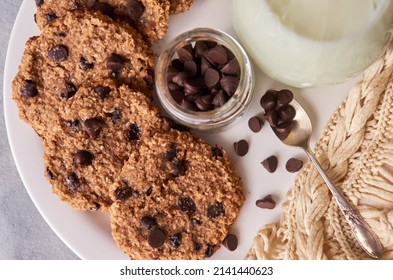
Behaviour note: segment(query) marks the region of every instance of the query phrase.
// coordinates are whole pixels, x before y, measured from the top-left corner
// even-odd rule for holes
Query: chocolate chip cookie
[[[37,24],[41,30],[46,26],[57,20],[57,18],[63,17],[68,11],[81,10],[98,11],[105,15],[117,20],[125,22],[139,30],[150,43],[155,41],[164,37],[168,27],[170,5],[167,1],[149,0],[103,0],[99,1],[95,0],[36,0],[37,12],[35,17]]]
[[[112,235],[118,246],[128,254],[131,259],[202,259],[212,256],[219,247],[226,236],[230,227],[234,223],[245,200],[242,190],[242,184],[225,150],[218,146],[212,146],[187,132],[171,131],[170,133],[158,134],[151,138],[145,138],[139,149],[131,152],[129,159],[123,168],[116,183],[112,187],[111,196],[114,201],[110,209],[111,217]]]
[[[90,81],[110,78],[119,85],[127,84],[151,96],[151,89],[153,85],[153,77],[154,55],[147,44],[143,40],[139,33],[127,25],[115,23],[108,17],[96,12],[92,13],[88,12],[73,11],[44,29],[40,36],[30,38],[27,42],[18,73],[13,81],[13,97],[19,108],[20,117],[32,126],[40,136],[44,136],[46,131],[51,129],[54,116],[58,116],[62,109],[78,92],[82,84]]]
[[[95,210],[99,208],[106,210],[112,202],[109,191],[115,180],[117,174],[122,168],[130,153],[138,149],[139,142],[145,138],[149,139],[157,131],[164,132],[169,130],[169,125],[160,115],[159,111],[144,94],[132,91],[125,85],[117,88],[112,81],[101,81],[80,87],[77,93],[64,109],[63,115],[57,122],[52,124],[52,129],[47,132],[44,144],[44,158],[47,178],[53,188],[54,193],[77,209],[84,210]]]

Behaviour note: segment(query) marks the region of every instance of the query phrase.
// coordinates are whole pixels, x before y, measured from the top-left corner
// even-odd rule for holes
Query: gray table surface
[[[45,260],[54,259],[58,260],[79,259],[57,236],[46,223],[37,210],[25,189],[17,170],[11,152],[7,136],[4,119],[3,98],[3,84],[4,66],[8,43],[12,28],[22,0],[0,0],[0,86],[1,92],[0,99],[1,103],[0,110],[0,203],[0,260],[23,260],[27,259],[36,260]]]

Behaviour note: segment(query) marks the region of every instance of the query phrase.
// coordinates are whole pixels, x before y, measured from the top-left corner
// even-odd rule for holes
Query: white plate
[[[109,219],[108,215],[101,213],[90,213],[77,211],[61,201],[51,192],[51,188],[44,176],[43,149],[41,140],[29,126],[19,119],[17,108],[11,97],[11,87],[12,79],[16,75],[26,40],[31,36],[39,34],[33,19],[35,10],[34,1],[25,0],[20,9],[11,36],[5,65],[4,86],[4,108],[7,130],[12,152],[21,178],[31,198],[46,221],[67,246],[83,259],[127,259],[126,255],[115,244],[111,237]],[[296,176],[285,171],[285,161],[294,155],[306,159],[298,150],[286,147],[278,141],[266,124],[260,133],[255,134],[250,131],[247,124],[249,117],[261,113],[259,102],[261,95],[269,88],[285,88],[255,69],[257,79],[252,103],[242,119],[234,128],[221,133],[200,135],[213,144],[218,143],[227,149],[242,177],[244,184],[244,190],[247,200],[232,231],[239,237],[239,245],[236,251],[230,253],[224,246],[211,258],[216,259],[242,259],[246,254],[259,228],[265,224],[278,221],[281,211],[281,204],[284,200],[286,193],[291,187]],[[235,36],[231,23],[229,0],[196,0],[189,12],[171,17],[170,26],[166,37],[155,48],[157,55],[169,40],[182,32],[197,27],[210,27],[219,29]],[[359,78],[343,84],[322,89],[294,90],[296,97],[309,113],[314,126],[313,144],[332,114],[346,96],[350,88]],[[254,201],[271,193],[278,203],[274,210],[258,209]],[[279,161],[278,170],[272,174],[263,169],[260,162],[272,154],[278,155]],[[232,147],[234,142],[244,138],[250,143],[250,149],[247,155],[241,158],[235,155]]]

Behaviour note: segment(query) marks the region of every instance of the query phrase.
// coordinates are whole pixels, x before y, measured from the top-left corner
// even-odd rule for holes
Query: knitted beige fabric
[[[336,111],[315,147],[316,156],[332,180],[377,234],[384,248],[382,259],[393,259],[393,75],[393,46],[382,57],[365,71],[363,80],[352,89],[344,102]],[[278,224],[269,224],[260,229],[246,259],[283,259],[287,260],[302,259],[369,259],[368,255],[361,249],[324,182],[312,165],[308,162],[298,175],[282,206],[283,213]]]

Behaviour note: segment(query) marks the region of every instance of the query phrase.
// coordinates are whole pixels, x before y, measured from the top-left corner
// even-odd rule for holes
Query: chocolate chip
[[[198,68],[196,62],[193,60],[189,60],[184,63],[184,71],[187,75],[189,77],[193,77],[197,74]]]
[[[182,236],[180,232],[178,233],[177,233],[173,235],[169,238],[170,243],[172,247],[176,248],[180,247],[180,246],[182,242]]]
[[[68,35],[64,32],[55,32],[54,35],[58,37],[63,37],[63,38],[67,36]]]
[[[220,70],[222,74],[233,76],[239,76],[240,74],[240,67],[238,62],[236,58],[233,58]]]
[[[179,60],[181,59],[173,59],[171,63],[172,69],[173,67],[176,71],[177,69],[177,72],[182,71],[184,71],[184,65],[182,61]]]
[[[223,241],[223,245],[230,251],[235,251],[238,245],[238,240],[236,235],[232,234],[228,234],[224,240]]]
[[[213,68],[210,68],[206,70],[204,76],[204,81],[207,87],[212,88],[219,84],[220,82],[220,74],[217,70]]]
[[[149,196],[152,194],[153,188],[151,187],[149,187],[146,192],[146,195]]]
[[[145,10],[145,7],[141,1],[137,0],[129,0],[126,7],[127,13],[131,20],[135,21],[141,18]]]
[[[218,157],[223,157],[223,153],[221,149],[217,144],[216,146],[212,147],[211,148],[212,152],[212,156],[216,159],[218,159]]]
[[[40,6],[44,4],[44,0],[35,0],[36,6]]]
[[[286,105],[290,103],[293,99],[294,95],[293,95],[292,91],[285,89],[284,89],[277,92],[277,103],[281,105]]]
[[[210,244],[209,242],[207,245],[207,247],[205,253],[205,257],[211,257],[213,255],[214,251],[214,245]]]
[[[286,170],[291,173],[294,173],[299,171],[303,166],[303,161],[295,158],[292,158],[288,160],[286,164]]]
[[[184,87],[185,81],[186,81],[188,76],[187,75],[185,72],[179,72],[174,76],[173,76],[172,80],[173,82],[181,87]]]
[[[117,188],[114,192],[114,195],[116,199],[120,201],[124,201],[131,197],[133,193],[132,189],[131,188],[126,182],[123,182],[123,184]]]
[[[152,230],[149,235],[148,238],[148,242],[151,247],[155,248],[159,248],[164,244],[166,237],[164,232],[160,229],[156,228],[157,229]]]
[[[37,86],[35,82],[31,80],[25,80],[25,85],[21,90],[21,95],[24,97],[32,97],[37,96],[39,92],[38,91]]]
[[[175,101],[177,103],[180,105],[182,103],[183,99],[183,93],[179,90],[173,90],[171,91],[170,92],[170,93],[172,97]]]
[[[48,166],[46,169],[46,172],[48,176],[50,179],[50,180],[54,180],[56,178],[54,174],[50,169]]]
[[[140,221],[141,226],[147,229],[150,229],[156,226],[158,226],[157,222],[155,218],[150,216],[144,216]]]
[[[255,117],[251,117],[248,122],[248,125],[251,131],[253,131],[255,133],[259,132],[261,129],[263,125],[263,121],[257,116],[253,116]]]
[[[234,143],[234,147],[235,153],[239,156],[243,156],[247,154],[249,147],[248,142],[245,140],[243,139],[239,141]]]
[[[260,208],[267,209],[271,209],[275,208],[276,203],[273,199],[271,195],[269,195],[261,199],[257,200],[256,202],[256,206]]]
[[[282,105],[278,110],[278,116],[281,121],[285,122],[292,121],[296,115],[296,110],[290,105]]]
[[[78,120],[66,120],[65,122],[64,120],[64,124],[66,127],[75,128],[79,128],[80,124],[80,121]]]
[[[195,101],[195,103],[199,110],[204,111],[208,111],[212,109],[213,109],[213,103],[212,105],[213,97],[210,95],[202,95],[204,96],[199,96]]]
[[[212,102],[212,106],[213,104],[215,108],[218,108],[224,105],[228,100],[228,98],[224,91],[221,88],[214,96]]]
[[[197,108],[194,103],[191,102],[185,99],[184,98],[181,102],[180,106],[184,109],[189,110],[196,111],[197,109]]]
[[[204,86],[203,81],[200,77],[199,79],[187,79],[184,83],[184,92],[185,96],[197,94],[201,92]]]
[[[100,101],[103,101],[109,94],[111,90],[110,87],[106,86],[96,86],[94,89],[94,93],[95,91],[96,95]]]
[[[70,98],[75,95],[78,89],[77,88],[72,82],[68,81],[65,82],[65,87],[66,91],[60,93],[60,97],[64,100],[68,100]]]
[[[195,225],[201,225],[202,223],[199,219],[195,218],[192,218],[192,223]]]
[[[220,84],[223,90],[230,96],[232,96],[236,91],[238,87],[239,82],[239,78],[230,76],[225,76],[220,80]]]
[[[217,45],[214,47],[209,49],[204,52],[204,56],[212,63],[218,65],[223,65],[227,63],[228,61],[228,57],[227,53],[225,49],[222,45]]]
[[[191,44],[188,44],[184,46],[177,51],[177,54],[181,62],[183,62],[183,63],[187,61],[193,60],[194,57],[193,52],[194,54],[193,48]]]
[[[78,166],[85,167],[91,165],[94,157],[94,155],[90,152],[86,150],[80,150],[74,154],[74,163]]]
[[[289,122],[283,122],[276,126],[273,130],[278,138],[281,140],[282,140],[286,139],[290,132],[293,126],[293,121]]]
[[[194,252],[198,252],[202,247],[202,245],[198,242],[194,241],[193,253]]]
[[[190,213],[190,214],[196,212],[197,209],[196,208],[195,202],[190,198],[186,197],[182,197],[180,198],[179,198],[178,202],[177,206],[178,204],[179,209],[181,212]]]
[[[111,116],[112,121],[115,125],[122,117],[122,115],[120,111],[115,110],[115,111],[110,114]]]
[[[96,117],[98,118],[91,118],[84,121],[84,127],[87,133],[94,139],[98,138],[98,137],[100,134],[105,123],[103,119]]]
[[[173,142],[169,144],[169,148],[166,152],[164,156],[167,161],[172,161],[176,156],[177,152],[176,147],[176,143],[173,143]]]
[[[172,164],[173,169],[174,169],[173,173],[171,175],[174,177],[184,176],[186,173],[187,168],[185,160],[183,160],[173,163]]]
[[[114,7],[107,3],[103,2],[94,2],[92,6],[92,8],[93,10],[101,12],[101,13],[110,17],[113,19],[115,18],[115,12]]]
[[[225,210],[223,204],[218,202],[219,203],[214,204],[209,206],[207,210],[207,214],[208,218],[213,219],[219,217],[221,215],[225,214]]]
[[[125,59],[121,56],[117,54],[113,53],[107,58],[106,64],[107,68],[113,71],[120,71],[124,67]]]
[[[133,123],[134,124],[131,124],[127,132],[127,137],[128,141],[135,141],[140,139],[142,134],[140,129],[138,125]]]
[[[265,114],[265,118],[268,123],[269,123],[271,127],[276,127],[278,124],[279,120],[277,111],[273,108],[272,109],[268,109]]]
[[[207,42],[201,41],[196,41],[195,44],[194,48],[195,52],[196,55],[200,57],[204,56],[204,52],[208,49],[208,47],[206,43]]]
[[[63,45],[57,45],[53,47],[48,51],[48,56],[53,60],[60,62],[66,60],[68,57],[68,50],[67,46]]]
[[[89,61],[84,57],[80,57],[80,67],[82,71],[86,72],[88,70],[93,68],[94,67],[94,63],[89,63]]]
[[[56,19],[57,17],[57,15],[53,13],[49,13],[45,15],[46,21],[48,23],[49,23]]]
[[[203,58],[201,58],[201,71],[202,75],[204,75],[208,69],[212,68],[213,66],[207,59]]]
[[[80,182],[78,177],[76,173],[72,172],[68,174],[67,179],[68,185],[71,191],[76,191],[78,190],[80,186]]]
[[[110,77],[114,79],[118,78],[120,75],[120,71],[113,71],[110,73]]]
[[[277,101],[277,95],[276,97],[277,91],[275,90],[269,89],[271,90],[266,91],[266,93],[262,96],[260,100],[260,104],[265,111],[266,112],[271,109],[273,109],[276,107]]]
[[[277,157],[273,155],[267,158],[261,162],[262,165],[268,172],[273,173],[276,171],[278,165],[278,161]]]

